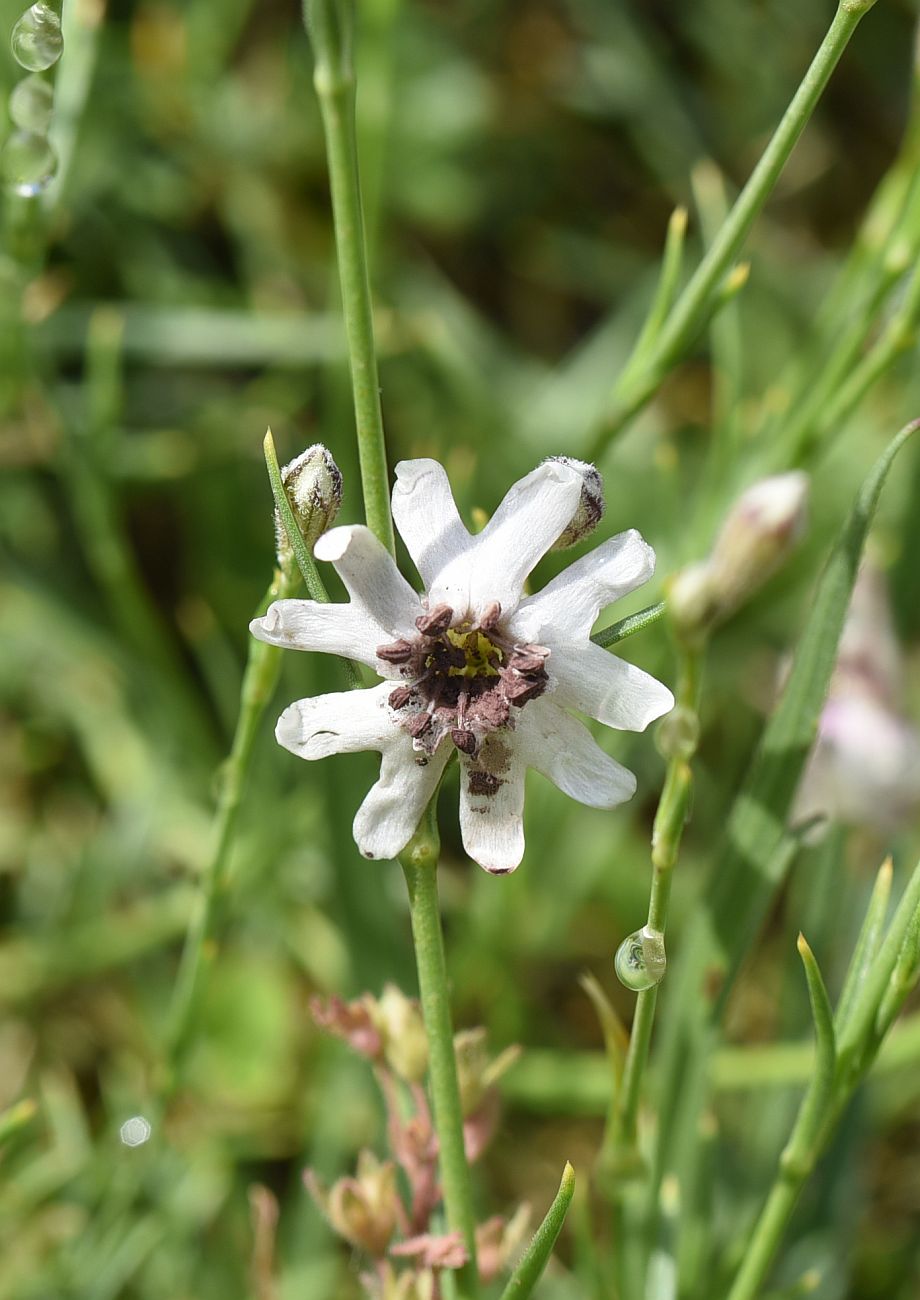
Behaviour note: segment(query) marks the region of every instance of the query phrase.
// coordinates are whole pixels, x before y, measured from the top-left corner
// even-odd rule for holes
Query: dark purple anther
[[[423,635],[430,637],[436,637],[442,635],[450,626],[454,611],[447,604],[439,604],[426,614],[419,616],[416,620],[416,626]]]
[[[412,645],[406,639],[400,639],[395,642],[378,646],[375,652],[377,657],[387,663],[396,664],[406,663],[412,655]]]

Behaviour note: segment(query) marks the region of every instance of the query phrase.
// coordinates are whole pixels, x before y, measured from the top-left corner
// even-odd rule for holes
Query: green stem
[[[667,925],[672,878],[690,802],[692,779],[688,758],[692,756],[693,744],[687,744],[669,759],[665,782],[655,819],[652,838],[652,860],[653,872],[646,928],[664,935]],[[658,985],[638,993],[621,1084],[614,1103],[609,1130],[605,1137],[602,1163],[614,1169],[626,1162],[624,1168],[633,1163],[643,1076],[647,1064],[657,1001]],[[700,688],[701,654],[695,649],[681,647],[681,670],[676,709],[685,713],[691,730],[696,720]]]
[[[382,416],[356,140],[355,107],[355,78],[352,59],[353,5],[347,0],[307,0],[304,11],[315,54],[314,83],[320,106],[327,152],[339,274],[350,363],[360,467],[367,525],[392,553],[395,547],[389,499],[387,462]]]
[[[244,786],[258,729],[277,682],[281,660],[281,649],[252,638],[241,689],[240,711],[230,753],[223,770],[213,831],[214,847],[201,881],[201,891],[188,928],[170,1010],[164,1091],[168,1094],[174,1086],[177,1067],[193,1018],[204,968],[213,957],[212,944],[217,908],[226,879],[229,857]],[[296,588],[296,578],[277,572],[260,606],[260,613],[273,601],[291,595]]]
[[[816,1058],[810,1085],[801,1103],[791,1137],[782,1153],[776,1176],[752,1235],[741,1266],[730,1291],[728,1300],[753,1300],[764,1282],[801,1192],[814,1167],[835,1118],[839,1115],[842,1095],[835,1096],[836,1072],[836,1051],[833,1015],[822,978],[810,949],[800,935],[799,951],[804,963],[816,1029]]]
[[[421,1002],[429,1046],[429,1076],[435,1124],[438,1136],[441,1180],[448,1227],[461,1233],[470,1256],[468,1264],[458,1273],[458,1294],[465,1300],[472,1300],[479,1295],[472,1189],[463,1136],[463,1119],[454,1050],[446,965],[438,899],[437,870],[440,846],[435,817],[435,797],[418,832],[399,857],[407,883]]]
[[[613,409],[590,450],[589,459],[597,459],[633,416],[647,403],[671,367],[678,361],[698,333],[708,315],[723,280],[769,196],[859,22],[875,0],[842,0],[815,56],[767,148],[698,267],[675,304],[650,348],[635,350],[613,390]]]

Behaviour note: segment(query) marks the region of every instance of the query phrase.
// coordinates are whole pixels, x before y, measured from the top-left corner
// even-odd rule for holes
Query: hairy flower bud
[[[314,444],[287,464],[281,471],[282,482],[302,536],[311,550],[320,536],[332,526],[341,507],[343,482],[341,473],[329,450],[323,444]],[[290,569],[294,561],[291,545],[277,508],[275,512],[276,548],[279,566],[284,570]]]
[[[306,1186],[334,1230],[348,1242],[377,1258],[384,1256],[396,1228],[399,1210],[399,1200],[396,1179],[396,1166],[391,1162],[381,1162],[367,1149],[359,1153],[356,1175],[340,1179],[327,1191],[311,1169],[303,1174]]]
[[[707,561],[690,566],[677,575],[669,594],[670,612],[677,628],[684,635],[699,635],[731,615],[780,567],[805,531],[809,476],[798,470],[761,480],[745,491],[732,507]]]
[[[581,496],[574,515],[551,549],[562,550],[572,547],[594,531],[604,514],[606,506],[601,475],[593,465],[570,457],[554,456],[547,460],[561,463],[574,470],[582,476],[582,487]]]

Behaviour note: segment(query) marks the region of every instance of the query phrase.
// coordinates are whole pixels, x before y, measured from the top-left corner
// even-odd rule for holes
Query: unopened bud
[[[708,560],[691,566],[677,575],[669,594],[669,608],[677,629],[684,635],[699,634],[728,617],[780,567],[805,531],[809,477],[799,470],[760,480],[742,494],[730,511]]]
[[[323,444],[314,444],[286,465],[281,471],[282,482],[300,532],[311,551],[319,537],[333,525],[341,506],[343,481],[341,473],[329,450]],[[290,569],[294,561],[290,542],[277,508],[275,512],[276,547],[279,566],[284,570]]]
[[[421,1083],[426,1075],[428,1060],[428,1043],[420,1008],[416,1001],[408,998],[394,984],[386,984],[380,998],[371,1001],[371,1015],[382,1039],[384,1059],[394,1072],[408,1083]]]
[[[592,465],[570,457],[555,456],[548,459],[565,465],[582,476],[582,488],[579,503],[571,520],[554,544],[551,550],[562,550],[573,546],[589,535],[597,526],[605,512],[605,502],[602,479],[598,470]]]
[[[307,1188],[335,1231],[348,1242],[378,1259],[384,1255],[396,1228],[399,1206],[395,1163],[381,1162],[367,1149],[359,1154],[356,1176],[339,1179],[327,1192],[311,1170],[306,1171],[304,1178]]]

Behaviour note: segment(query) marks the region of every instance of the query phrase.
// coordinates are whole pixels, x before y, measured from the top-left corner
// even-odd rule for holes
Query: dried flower
[[[368,993],[360,998],[347,1003],[339,997],[333,996],[326,999],[315,997],[311,999],[310,1007],[314,1020],[319,1027],[348,1043],[353,1050],[371,1060],[380,1060],[384,1049],[383,1037],[372,1013],[376,1004]]]
[[[304,1175],[305,1184],[334,1230],[348,1242],[375,1257],[383,1257],[396,1228],[400,1206],[396,1183],[396,1167],[391,1161],[381,1163],[368,1149],[359,1153],[356,1176],[339,1179],[329,1190],[325,1189],[313,1171],[308,1169]]]
[[[592,644],[589,634],[600,610],[649,579],[655,555],[635,530],[618,535],[571,565],[536,595],[523,597],[525,577],[572,522],[581,500],[585,476],[562,461],[547,461],[512,487],[483,531],[471,537],[459,517],[443,467],[431,460],[398,464],[393,499],[394,519],[427,588],[421,598],[401,576],[388,552],[364,526],[339,527],[321,537],[315,555],[334,564],[352,599],[345,605],[279,600],[250,625],[254,635],[272,644],[348,656],[372,666],[386,680],[376,688],[299,700],[284,712],[275,731],[278,742],[306,760],[370,748],[382,752],[381,775],[354,818],[354,836],[364,856],[395,857],[408,843],[452,753],[458,752],[462,771],[460,815],[464,846],[471,857],[494,874],[513,871],[524,854],[523,811],[525,769],[533,766],[576,800],[609,809],[633,796],[634,775],[610,758],[567,710],[574,709],[619,729],[640,730],[674,706],[670,691],[647,674]]]
[[[382,1037],[384,1058],[392,1070],[406,1081],[411,1083],[423,1081],[427,1071],[428,1057],[428,1042],[418,1000],[407,998],[394,984],[386,984],[380,999],[369,999],[370,1014]]]
[[[421,1268],[436,1270],[462,1268],[468,1261],[469,1255],[460,1232],[455,1231],[444,1235],[422,1234],[392,1246],[389,1253],[394,1257],[409,1258],[416,1262]]]

